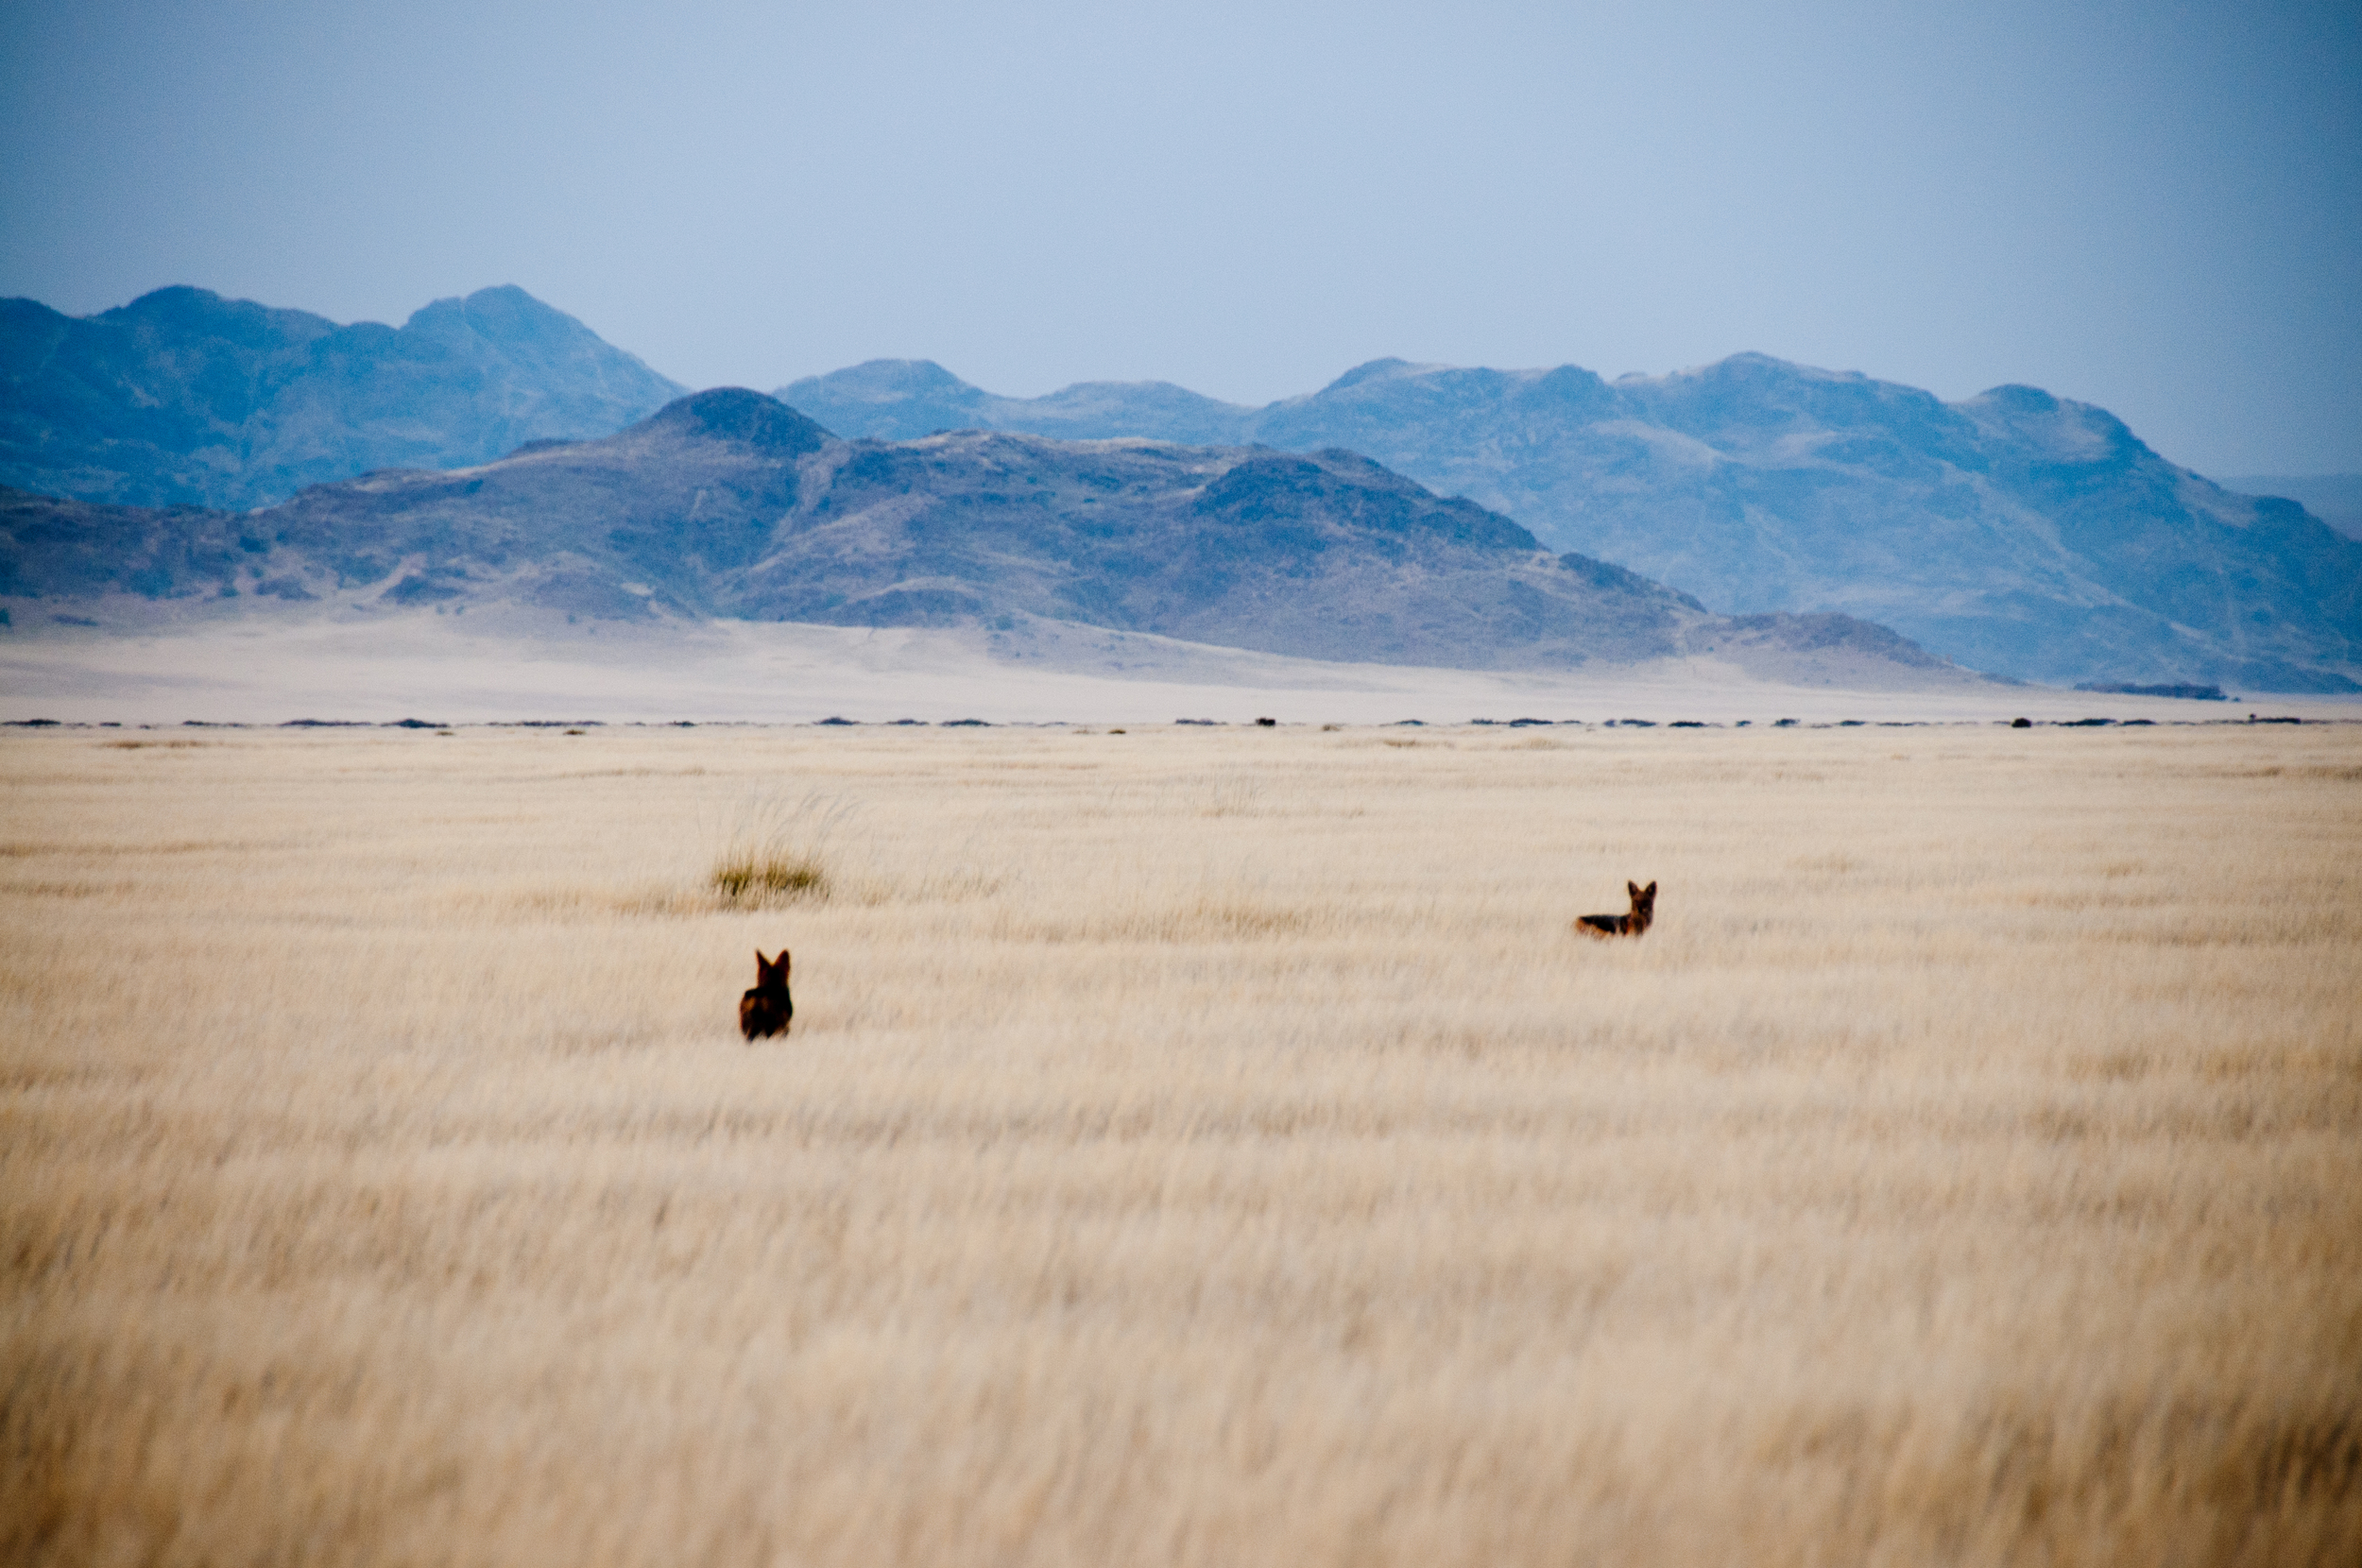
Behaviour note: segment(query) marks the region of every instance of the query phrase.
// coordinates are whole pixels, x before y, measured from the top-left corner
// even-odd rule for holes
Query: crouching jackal
[[[1637,936],[1645,932],[1652,923],[1657,883],[1653,880],[1644,889],[1629,880],[1627,885],[1631,902],[1630,912],[1623,914],[1586,914],[1578,918],[1574,928],[1584,934],[1602,938],[1621,935]]]

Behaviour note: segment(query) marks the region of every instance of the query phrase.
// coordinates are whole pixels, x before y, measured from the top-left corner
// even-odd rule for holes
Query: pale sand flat
[[[0,718],[131,723],[278,723],[299,718],[473,723],[532,719],[800,723],[839,715],[864,721],[981,719],[996,723],[1167,724],[1181,718],[1358,724],[1531,717],[1553,720],[1967,722],[2097,717],[2191,722],[2243,718],[2251,709],[2312,718],[2362,717],[2362,700],[2277,695],[2228,704],[2097,694],[1841,660],[1750,671],[1706,656],[1559,673],[1510,673],[1324,662],[1052,622],[1020,622],[1011,630],[870,628],[738,622],[567,624],[560,617],[368,613],[301,606],[211,614],[204,607],[160,610],[127,600],[93,626],[56,623],[22,602],[0,641]]]

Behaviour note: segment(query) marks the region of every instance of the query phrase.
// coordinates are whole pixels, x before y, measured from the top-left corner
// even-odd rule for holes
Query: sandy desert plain
[[[0,1561],[43,1564],[1330,1564],[2350,1563],[2362,1559],[2362,724],[1999,728],[1989,721],[1913,728],[882,727],[5,731],[0,855]],[[794,1032],[749,1047],[732,1027],[757,946],[794,949]],[[1620,909],[1627,878],[1662,883],[1657,928],[1637,943],[1578,938],[1575,914]],[[734,853],[815,871],[818,886],[733,901],[711,878]]]

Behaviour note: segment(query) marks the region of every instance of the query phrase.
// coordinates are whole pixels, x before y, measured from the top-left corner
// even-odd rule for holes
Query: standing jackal
[[[787,1032],[794,1012],[788,982],[790,953],[782,947],[776,962],[765,959],[758,947],[757,952],[759,974],[757,986],[744,993],[739,1014],[743,1032],[749,1043],[757,1037]]]
[[[1586,914],[1578,918],[1574,928],[1584,934],[1602,938],[1621,935],[1637,936],[1645,932],[1652,923],[1657,883],[1653,880],[1644,889],[1629,880],[1627,885],[1631,902],[1630,912],[1625,914]]]

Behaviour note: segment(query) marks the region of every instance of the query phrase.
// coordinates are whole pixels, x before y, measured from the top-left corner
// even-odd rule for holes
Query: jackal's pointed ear
[[[1642,893],[1642,896],[1653,898],[1657,891],[1657,884],[1653,879]]]
[[[776,962],[778,969],[783,980],[787,976],[790,966],[790,953],[784,946],[779,952]]]
[[[771,961],[766,959],[759,947],[755,950],[758,962],[759,975],[768,972],[771,966]]]
[[[1636,883],[1628,881],[1628,894],[1635,898],[1641,896],[1641,890]]]

